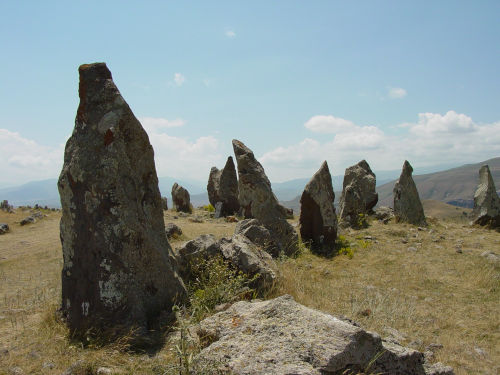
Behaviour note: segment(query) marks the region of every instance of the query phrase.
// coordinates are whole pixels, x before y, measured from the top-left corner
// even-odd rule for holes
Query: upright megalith
[[[176,271],[174,255],[165,235],[162,204],[154,162],[154,153],[147,134],[119,92],[105,63],[96,63],[79,66],[80,79],[79,88],[80,102],[76,117],[74,130],[66,145],[63,166],[58,183],[62,207],[60,230],[64,262],[62,272],[62,302],[61,311],[71,331],[78,337],[94,333],[117,335],[128,332],[134,327],[136,332],[143,332],[153,327],[171,313],[173,304],[182,300],[186,292],[184,285]]]
[[[238,189],[239,191],[238,198],[243,214],[246,218],[256,218],[269,230],[273,239],[279,250],[288,255],[294,254],[298,248],[298,238],[297,234],[291,225],[286,221],[285,210],[278,202],[277,198],[272,191],[271,184],[266,175],[262,166],[256,159],[252,151],[241,142],[237,140],[232,141],[234,152],[236,157],[238,172]]]
[[[223,169],[221,170],[215,167],[211,168],[207,186],[208,197],[211,204],[215,207],[220,201],[221,205],[220,216],[226,216],[238,213],[240,206],[238,200],[238,183],[236,171],[233,158],[229,156]]]
[[[175,182],[171,189],[172,200],[176,211],[190,213],[192,210],[189,192],[185,188],[181,186],[176,183]]]
[[[333,189],[331,176],[327,162],[325,160],[319,169],[313,176],[306,186],[303,192],[300,200],[301,208],[299,222],[302,241],[310,243],[312,249],[318,252],[325,254],[331,253],[335,247],[335,242],[337,235],[337,219],[334,204],[335,195]]]
[[[372,213],[372,209],[378,203],[378,195],[376,192],[376,178],[369,165],[364,159],[358,163],[346,169],[343,182],[343,189],[339,204],[340,208],[340,219],[341,225],[357,228],[363,226],[365,216]]]
[[[409,162],[405,160],[399,180],[396,183],[393,190],[394,202],[394,213],[396,222],[405,222],[416,225],[427,225],[422,204],[420,200],[418,192],[412,176],[413,169]]]
[[[479,183],[476,191],[474,195],[474,207],[471,214],[472,218],[472,223],[493,228],[500,228],[500,198],[497,193],[491,173],[488,165],[484,165],[480,168],[479,175]]]

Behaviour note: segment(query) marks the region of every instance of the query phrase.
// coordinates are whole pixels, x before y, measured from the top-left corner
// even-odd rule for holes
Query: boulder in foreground
[[[379,373],[395,375],[453,375],[453,370],[449,367],[439,364],[429,365],[425,363],[423,353],[388,342],[383,341],[376,333],[366,331],[350,323],[321,312],[306,307],[295,302],[291,296],[285,295],[271,300],[259,302],[237,302],[228,309],[201,321],[197,333],[200,339],[206,346],[194,359],[194,369],[201,371],[207,368],[238,375],[263,374],[290,374],[313,375],[357,373],[365,370],[373,360],[367,373]]]

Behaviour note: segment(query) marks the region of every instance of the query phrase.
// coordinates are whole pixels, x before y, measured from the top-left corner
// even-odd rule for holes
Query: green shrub
[[[203,206],[203,209],[206,211],[211,212],[215,212],[215,208],[212,204],[208,204],[208,205]]]
[[[337,249],[337,253],[342,255],[346,255],[351,259],[352,259],[354,255],[354,251],[350,246],[350,244],[346,237],[340,234],[337,238],[336,245]]]

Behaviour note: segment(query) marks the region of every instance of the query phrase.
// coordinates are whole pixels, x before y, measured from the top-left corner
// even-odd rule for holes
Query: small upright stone
[[[165,235],[162,206],[154,160],[154,153],[147,134],[115,86],[110,72],[103,62],[79,66],[80,81],[79,86],[80,102],[76,117],[74,130],[66,145],[63,166],[58,183],[62,207],[60,230],[64,262],[62,272],[62,311],[71,332],[78,338],[95,332],[111,338],[129,332],[131,328],[137,328],[136,332],[144,332],[156,326],[160,318],[171,314],[174,303],[180,303],[186,293],[183,282],[177,274],[174,255]]]
[[[396,183],[393,190],[394,200],[394,213],[396,222],[406,222],[414,225],[425,226],[427,225],[422,204],[420,200],[416,186],[412,177],[413,168],[408,161],[405,160],[399,180]]]
[[[304,242],[309,242],[312,249],[320,253],[327,254],[332,252],[335,247],[335,242],[337,235],[337,219],[334,204],[335,195],[333,189],[331,175],[326,161],[324,161],[319,170],[313,176],[306,186],[300,199],[301,209],[299,221],[301,237]]]
[[[173,184],[171,193],[172,197],[173,204],[177,212],[182,212],[191,213],[192,210],[190,202],[190,197],[189,193],[185,188],[181,186],[176,183]]]
[[[162,209],[164,210],[168,210],[168,201],[167,197],[163,197],[161,198],[162,202]]]
[[[236,171],[233,159],[230,155],[222,171],[214,167],[211,169],[207,186],[207,190],[210,203],[215,207],[219,201],[222,203],[220,214],[220,216],[226,216],[238,213],[240,206],[238,200],[238,183]]]
[[[500,228],[500,198],[497,193],[491,173],[488,165],[484,165],[480,168],[479,175],[479,183],[474,196],[474,207],[471,214],[472,218],[472,223],[493,228]]]
[[[232,143],[237,162],[239,182],[238,180],[239,195],[238,196],[241,209],[245,218],[256,218],[269,230],[274,241],[278,248],[287,255],[294,255],[298,249],[298,238],[297,234],[291,225],[286,221],[285,208],[279,204],[277,199],[272,191],[271,184],[266,175],[262,166],[256,159],[252,151],[241,142],[233,139]]]
[[[346,169],[343,184],[343,189],[339,204],[340,208],[340,217],[341,225],[346,226],[350,226],[356,228],[360,227],[362,222],[364,222],[363,218],[361,217],[372,213],[372,209],[378,203],[378,195],[375,190],[376,184],[376,178],[370,167],[366,161],[362,160],[357,164]]]

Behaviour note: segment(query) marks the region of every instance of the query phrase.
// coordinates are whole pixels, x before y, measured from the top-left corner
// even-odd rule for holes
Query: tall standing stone
[[[473,224],[477,224],[494,228],[500,228],[500,198],[497,193],[488,165],[484,165],[480,168],[479,175],[479,183],[474,196],[474,207],[472,212]]]
[[[335,247],[335,242],[337,235],[337,219],[334,204],[335,195],[333,189],[331,175],[326,161],[324,161],[319,170],[313,176],[306,186],[303,192],[300,200],[301,208],[299,221],[301,237],[304,242],[309,242],[313,250],[322,253],[329,253],[333,251]]]
[[[62,207],[60,230],[64,262],[62,272],[62,303],[61,310],[71,331],[78,336],[86,335],[89,330],[94,332],[119,334],[127,332],[132,326],[143,330],[154,327],[160,316],[171,313],[172,306],[186,294],[185,286],[176,272],[173,253],[165,235],[162,204],[154,162],[154,153],[147,134],[119,92],[105,63],[84,64],[79,67],[80,82],[79,89],[80,102],[76,117],[74,130],[66,145],[63,166],[58,183]]]
[[[220,216],[226,216],[238,213],[240,206],[238,200],[238,183],[236,171],[233,159],[230,155],[222,171],[212,166],[210,173],[207,186],[207,190],[210,203],[215,207],[219,201],[222,203]]]
[[[266,175],[262,166],[256,159],[252,151],[241,142],[237,140],[232,141],[238,169],[238,174],[239,202],[245,218],[256,218],[269,230],[274,241],[278,248],[287,255],[292,255],[298,250],[298,238],[297,234],[291,225],[286,221],[285,210],[278,202],[277,198],[272,191],[271,184]]]
[[[359,227],[362,220],[361,215],[367,215],[371,213],[373,208],[378,202],[378,195],[376,192],[376,178],[370,167],[366,161],[362,160],[357,164],[346,169],[343,182],[343,189],[339,204],[340,208],[340,220],[342,225],[354,227]]]
[[[396,183],[393,190],[394,200],[394,213],[396,222],[405,222],[416,225],[427,225],[422,204],[420,200],[416,186],[412,177],[413,168],[408,161],[405,160],[399,180]]]
[[[183,187],[174,182],[171,190],[172,200],[176,210],[179,212],[184,212],[189,213],[192,211],[189,192]]]

